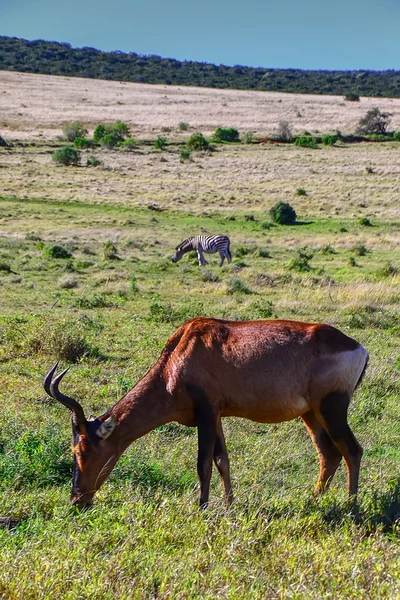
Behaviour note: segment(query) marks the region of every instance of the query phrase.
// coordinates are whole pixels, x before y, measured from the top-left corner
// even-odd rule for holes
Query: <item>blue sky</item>
[[[75,47],[90,46],[103,50],[133,51],[142,54],[157,54],[164,57],[229,65],[236,64],[276,68],[335,69],[400,69],[400,0],[204,0],[192,2],[183,0],[0,0],[0,34],[28,39],[41,39],[67,42]]]

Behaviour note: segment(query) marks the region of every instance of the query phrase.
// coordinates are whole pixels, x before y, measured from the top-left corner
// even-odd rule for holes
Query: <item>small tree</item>
[[[280,120],[278,126],[278,140],[282,142],[290,142],[294,139],[293,138],[292,128],[290,124],[287,120]]]
[[[378,133],[385,134],[388,126],[390,122],[390,114],[388,113],[381,112],[378,107],[374,107],[367,111],[366,115],[359,120],[356,132],[360,134]]]
[[[296,212],[289,204],[282,201],[278,201],[270,210],[270,215],[273,222],[278,224],[287,225],[294,224],[296,221]]]
[[[222,128],[218,127],[215,131],[213,135],[213,139],[217,142],[239,142],[239,133],[237,129],[233,128]]]
[[[61,164],[65,166],[74,165],[78,165],[80,160],[80,153],[74,148],[70,146],[66,146],[55,150],[52,154],[52,158],[57,164]]]
[[[187,143],[187,147],[191,150],[205,150],[209,149],[209,143],[203,135],[202,133],[195,133],[188,139]]]
[[[73,142],[77,138],[84,138],[88,133],[88,131],[83,125],[80,121],[69,122],[64,124],[63,129],[63,134],[66,140]]]

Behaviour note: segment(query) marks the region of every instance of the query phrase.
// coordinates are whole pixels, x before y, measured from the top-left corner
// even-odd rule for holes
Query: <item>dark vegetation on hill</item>
[[[383,71],[311,71],[295,69],[280,69],[256,68],[237,65],[231,67],[191,61],[181,62],[177,60],[153,55],[145,56],[133,52],[125,53],[119,51],[105,52],[88,47],[72,48],[70,44],[38,40],[32,41],[4,36],[0,36],[0,69],[25,72],[159,84],[211,87],[216,88],[250,89],[298,93],[348,95],[353,93],[364,96],[400,97],[400,71],[391,70]]]

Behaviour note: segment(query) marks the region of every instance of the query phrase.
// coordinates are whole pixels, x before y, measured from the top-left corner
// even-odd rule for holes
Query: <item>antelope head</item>
[[[58,388],[60,382],[69,369],[69,367],[53,379],[54,374],[58,366],[58,361],[55,366],[49,371],[44,380],[44,389],[49,396],[63,404],[70,411],[72,428],[72,448],[74,456],[73,475],[73,486],[71,496],[71,502],[81,507],[90,506],[93,502],[93,496],[110,472],[121,454],[116,452],[116,446],[108,441],[114,430],[116,424],[112,416],[105,418],[86,419],[82,406],[74,399],[61,393]]]

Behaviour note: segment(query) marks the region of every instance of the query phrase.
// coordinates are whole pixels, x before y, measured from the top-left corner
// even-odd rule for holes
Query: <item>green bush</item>
[[[163,137],[164,136],[160,136],[154,141],[154,145],[157,150],[161,150],[161,151],[165,150],[165,149],[167,142],[167,138]]]
[[[366,256],[369,251],[365,245],[361,244],[353,247],[352,250],[357,256]]]
[[[241,279],[237,278],[234,278],[227,281],[227,294],[231,295],[232,294],[236,293],[251,294],[253,293],[248,287]]]
[[[297,196],[306,196],[308,195],[307,191],[303,188],[297,188],[295,194]]]
[[[58,164],[61,164],[65,166],[73,165],[75,166],[79,164],[80,160],[80,153],[74,148],[70,146],[66,146],[55,150],[52,154],[52,160]]]
[[[336,143],[338,139],[338,135],[328,134],[322,136],[322,144],[325,145],[332,146]]]
[[[63,129],[63,134],[66,140],[73,142],[77,138],[84,138],[88,133],[88,131],[83,125],[80,121],[67,122],[69,123],[64,124]]]
[[[135,148],[137,144],[137,140],[133,137],[128,137],[121,143],[121,147],[127,150],[131,150]]]
[[[58,259],[64,259],[71,258],[72,255],[71,252],[64,247],[60,245],[54,245],[50,246],[46,246],[44,251],[45,255],[51,258]]]
[[[311,136],[300,136],[295,138],[295,145],[299,147],[305,147],[314,149],[318,148],[318,145],[315,139]]]
[[[350,92],[345,95],[344,98],[345,101],[350,101],[355,102],[355,101],[359,102],[360,100],[360,96],[356,93]]]
[[[372,222],[366,217],[364,217],[359,220],[359,224],[362,226],[371,227],[373,226]]]
[[[101,124],[97,126],[96,127],[93,134],[93,138],[96,142],[100,142],[100,141],[104,136],[107,133],[106,126],[102,124]]]
[[[126,138],[130,137],[130,130],[129,126],[125,123],[120,121],[117,121],[117,122],[110,126],[110,133],[113,132],[119,134],[122,138]]]
[[[185,122],[180,122],[178,126],[179,130],[184,131],[188,130],[189,128],[189,124]]]
[[[107,260],[113,260],[118,259],[120,258],[117,253],[117,248],[113,241],[109,240],[103,244],[103,251],[104,259]]]
[[[287,203],[280,201],[273,206],[270,210],[270,215],[273,222],[283,225],[290,225],[296,223],[296,213],[294,209]]]
[[[239,133],[237,129],[233,128],[217,128],[213,135],[213,139],[217,142],[239,142]]]
[[[102,161],[101,160],[94,156],[88,156],[87,161],[87,166],[90,166],[95,167],[100,165]]]
[[[191,150],[199,151],[204,150],[208,150],[210,146],[209,141],[204,137],[202,133],[195,133],[188,139],[187,143],[187,147]]]
[[[122,137],[119,133],[115,132],[109,132],[111,133],[107,133],[100,139],[100,143],[104,148],[108,149],[112,149],[123,142],[123,138]]]
[[[181,150],[179,155],[180,161],[181,162],[183,162],[187,160],[190,160],[191,156],[191,152],[189,149],[185,148]]]
[[[394,132],[393,135],[393,139],[396,141],[400,141],[400,131],[396,132]]]
[[[86,138],[79,137],[75,138],[74,143],[75,148],[82,149],[87,149],[95,147],[97,144],[93,139],[87,138]]]
[[[308,249],[306,246],[297,250],[297,256],[291,260],[288,265],[288,269],[297,271],[302,272],[307,272],[312,270],[312,266],[308,262],[313,258],[314,254],[312,250]]]

